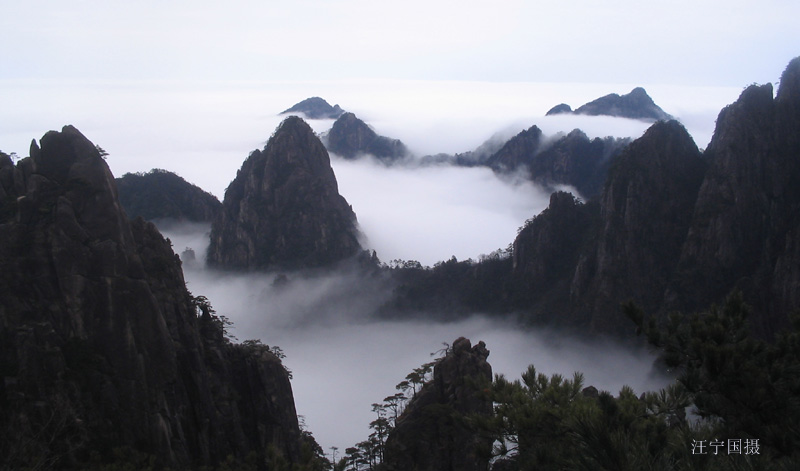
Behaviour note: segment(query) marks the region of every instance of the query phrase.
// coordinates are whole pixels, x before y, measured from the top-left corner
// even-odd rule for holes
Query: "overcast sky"
[[[460,1],[409,0],[391,3],[360,0],[230,1],[186,0],[122,2],[91,0],[65,2],[48,0],[0,1],[0,28],[4,32],[0,52],[0,78],[299,80],[374,78],[442,80],[670,83],[739,86],[743,83],[774,81],[791,58],[798,54],[800,3],[794,0],[675,0],[668,2],[644,2],[636,0]]]

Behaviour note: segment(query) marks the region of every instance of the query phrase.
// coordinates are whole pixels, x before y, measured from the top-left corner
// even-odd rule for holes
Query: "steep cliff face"
[[[410,402],[387,439],[384,464],[386,470],[436,471],[447,470],[471,471],[488,469],[488,461],[492,440],[484,437],[469,424],[474,415],[490,416],[493,412],[491,400],[483,389],[488,388],[492,380],[492,368],[486,360],[489,354],[483,341],[473,346],[469,340],[462,337],[454,342],[450,352],[435,365],[433,381],[425,384]]]
[[[513,271],[515,307],[521,309],[532,309],[537,313],[566,313],[572,310],[569,294],[571,281],[580,256],[592,246],[599,223],[599,205],[595,203],[586,204],[577,200],[572,194],[564,192],[556,192],[551,195],[549,206],[522,228],[513,244]],[[566,322],[570,324],[580,324],[580,319],[572,318]],[[542,321],[546,320],[543,315],[537,314],[536,318]]]
[[[288,377],[278,358],[262,350],[231,345],[223,337],[221,326],[209,315],[197,318],[197,304],[185,287],[179,260],[153,225],[140,219],[130,223],[119,203],[114,179],[95,147],[76,129],[67,125],[61,132],[51,131],[31,147],[31,156],[13,166],[9,159],[0,159],[0,242],[0,444],[0,449],[10,467],[41,465],[67,469],[92,460],[113,461],[121,456],[153,457],[160,466],[191,467],[216,464],[231,455],[242,459],[251,452],[262,457],[270,447],[290,461],[299,460],[300,434]]]
[[[169,171],[158,169],[154,169],[144,174],[126,174],[116,179],[116,183],[119,195],[119,200],[129,218],[141,217],[149,221],[166,218],[181,221],[204,222],[212,222],[220,213],[222,205],[216,197]]]
[[[792,61],[782,76],[780,90],[774,100],[772,85],[749,86],[736,102],[723,110],[719,116],[714,136],[705,154],[709,165],[707,176],[699,193],[689,236],[680,261],[680,276],[676,279],[671,296],[678,307],[694,309],[720,297],[735,288],[743,291],[747,301],[768,313],[759,326],[766,335],[786,320],[781,318],[798,304],[797,238],[800,225],[800,91],[800,58]]]
[[[619,313],[619,302],[631,297],[648,310],[658,308],[663,300],[664,291],[673,275],[688,231],[692,212],[705,169],[701,154],[686,130],[675,121],[656,123],[640,138],[627,147],[613,164],[600,199],[600,225],[595,247],[579,261],[570,294],[589,306],[593,328],[600,331],[609,331]]]
[[[583,326],[597,332],[620,333],[620,326],[625,326],[618,304],[631,298],[649,310],[658,310],[662,305],[664,293],[676,270],[682,247],[688,233],[692,213],[705,168],[701,154],[684,128],[675,121],[656,123],[639,139],[630,144],[613,161],[603,191],[594,203],[580,204],[568,193],[556,193],[551,198],[550,206],[520,232],[514,243],[514,276],[520,307],[529,310],[534,319],[564,325]],[[552,317],[553,312],[561,313],[559,317]]]
[[[249,156],[226,191],[222,213],[212,225],[211,238],[207,260],[212,267],[237,270],[258,270],[270,268],[295,268],[324,266],[353,256],[361,250],[355,213],[340,194],[327,151],[309,126],[301,118],[289,117],[278,128],[263,150],[256,150]]]
[[[379,135],[354,114],[349,112],[343,114],[333,125],[326,138],[327,148],[333,153],[349,159],[353,159],[366,154],[371,155],[386,163],[390,163],[403,158],[409,154],[408,150],[402,142],[398,140]]]

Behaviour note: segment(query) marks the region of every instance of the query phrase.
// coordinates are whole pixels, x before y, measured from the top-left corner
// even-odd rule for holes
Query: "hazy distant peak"
[[[338,104],[331,106],[327,101],[320,97],[310,97],[294,105],[280,114],[301,113],[308,119],[337,119],[345,112]]]
[[[378,135],[370,126],[350,112],[346,112],[334,122],[326,138],[326,146],[331,152],[348,159],[355,159],[364,155],[371,155],[386,163],[392,163],[409,155],[409,151],[400,140]]]
[[[549,110],[545,115],[548,116],[559,114],[569,114],[574,113],[570,105],[563,103],[560,104],[555,106]]]
[[[545,115],[566,114],[579,114],[595,116],[601,115],[649,121],[669,120],[674,118],[657,106],[643,87],[635,87],[629,94],[621,95],[614,93],[606,95],[583,105],[573,111],[568,104],[560,104],[550,109]]]

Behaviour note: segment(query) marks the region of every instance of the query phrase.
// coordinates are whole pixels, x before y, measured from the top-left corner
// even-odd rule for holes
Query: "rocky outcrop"
[[[483,341],[473,346],[469,340],[462,337],[455,341],[447,354],[435,363],[433,380],[425,384],[409,403],[402,415],[397,419],[395,428],[390,432],[386,443],[384,465],[386,470],[432,471],[451,470],[468,471],[488,469],[492,440],[481,435],[473,423],[475,416],[490,416],[493,412],[492,403],[487,391],[492,379],[492,368],[486,360],[489,354]]]
[[[220,213],[222,205],[215,196],[188,182],[175,173],[160,169],[154,169],[147,173],[128,173],[116,179],[120,202],[129,218],[133,219],[140,216],[146,220],[172,219],[178,221],[205,222],[211,223]]]
[[[326,145],[329,151],[333,153],[348,159],[355,159],[364,155],[371,155],[386,163],[391,163],[405,157],[409,154],[408,149],[401,141],[378,135],[376,132],[354,114],[347,112],[335,121],[326,138]]]
[[[513,244],[513,284],[515,300],[514,307],[530,310],[534,305],[537,320],[544,322],[548,320],[543,313],[564,312],[572,311],[569,294],[573,275],[581,255],[591,248],[595,240],[594,235],[599,224],[599,205],[595,202],[583,203],[567,192],[556,192],[551,195],[549,206],[540,214],[526,223],[520,231]],[[574,316],[565,323],[579,326],[582,320]]]
[[[679,275],[673,285],[669,300],[678,308],[693,309],[716,300],[733,289],[742,290],[746,300],[765,316],[755,321],[763,334],[769,335],[786,322],[786,314],[797,308],[800,295],[797,282],[800,278],[797,243],[800,232],[800,82],[800,57],[791,62],[782,76],[778,93],[774,99],[771,85],[751,86],[744,90],[739,99],[720,113],[714,135],[705,153],[709,169],[698,196],[686,245],[681,255]]]
[[[657,105],[647,93],[644,88],[638,87],[626,95],[610,94],[599,98],[583,105],[572,111],[569,105],[563,104],[557,105],[547,112],[547,115],[564,114],[578,114],[596,116],[600,115],[650,121],[669,120],[674,119]]]
[[[603,192],[599,200],[600,220],[595,246],[581,258],[576,268],[571,288],[571,296],[581,300],[583,305],[588,307],[592,330],[610,332],[620,323],[615,320],[619,315],[619,303],[631,297],[647,310],[658,309],[663,301],[664,292],[675,271],[678,258],[687,235],[697,194],[704,175],[705,166],[700,153],[687,131],[677,121],[657,122],[639,139],[630,144],[613,163]]]
[[[8,467],[80,468],[89,461],[119,465],[123,467],[152,465],[184,469],[216,465],[230,456],[242,460],[249,455],[264,458],[268,450],[291,462],[299,462],[301,441],[289,379],[278,358],[264,349],[230,344],[224,337],[221,321],[186,290],[179,259],[153,225],[140,219],[130,222],[119,204],[114,178],[93,144],[71,125],[59,132],[51,131],[31,147],[31,156],[14,165],[0,157],[0,293],[0,451]],[[198,307],[206,309],[198,318]]]
[[[293,114],[301,114],[307,119],[338,119],[345,111],[337,104],[332,106],[325,100],[319,97],[312,97],[302,101],[283,111],[280,115]]]
[[[297,268],[326,266],[353,256],[361,251],[356,217],[351,207],[340,194],[327,151],[307,123],[297,117],[288,117],[278,128],[263,150],[257,150],[251,153],[226,191],[221,215],[213,222],[207,260],[209,266],[232,270],[262,270],[274,268]]]

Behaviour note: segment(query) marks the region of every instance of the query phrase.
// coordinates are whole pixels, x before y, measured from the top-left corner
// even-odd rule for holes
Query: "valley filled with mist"
[[[378,311],[392,296],[392,284],[366,278],[357,271],[323,272],[310,271],[239,274],[207,269],[201,256],[193,263],[184,263],[184,272],[190,292],[207,296],[218,313],[227,317],[233,323],[227,331],[239,341],[258,339],[269,346],[279,346],[286,355],[283,363],[293,372],[292,385],[298,412],[319,443],[329,454],[331,445],[343,450],[365,439],[371,433],[367,425],[375,418],[370,405],[398,392],[394,389],[412,370],[432,360],[436,352],[459,337],[485,341],[490,351],[489,361],[495,372],[515,379],[533,363],[541,373],[570,375],[575,371],[584,373],[587,385],[615,393],[626,384],[638,392],[655,390],[666,385],[670,379],[654,367],[655,354],[642,345],[636,348],[605,337],[590,338],[551,329],[530,329],[511,319],[477,313],[464,313],[464,319],[442,322],[432,313],[426,322],[424,313],[409,320],[383,318]],[[190,247],[196,254],[203,254],[208,242],[209,225],[163,223],[162,233],[171,240],[177,254]],[[430,243],[428,250],[448,248]],[[279,276],[287,280],[275,282]]]

